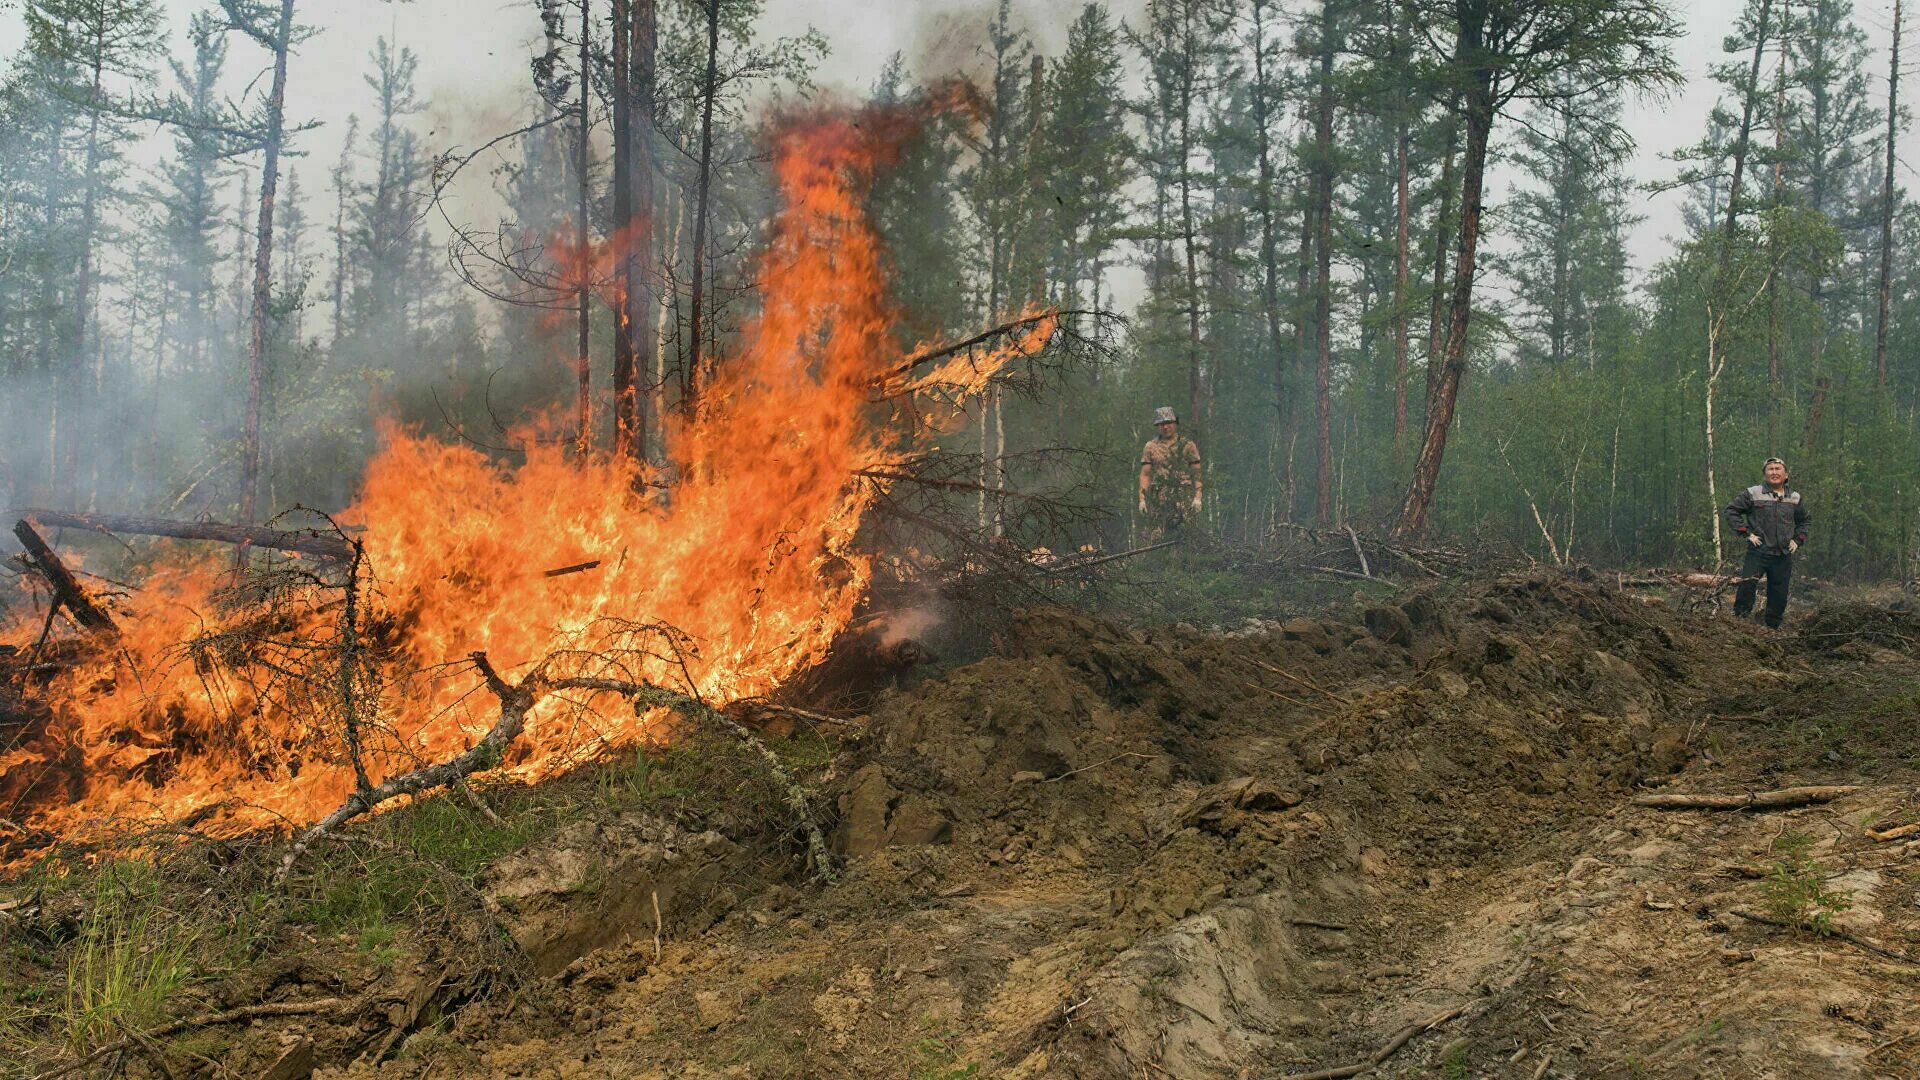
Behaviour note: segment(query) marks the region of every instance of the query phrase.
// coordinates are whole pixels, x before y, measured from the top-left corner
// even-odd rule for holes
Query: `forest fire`
[[[464,658],[480,652],[506,677],[533,669],[659,685],[716,704],[765,694],[820,657],[854,613],[870,578],[870,560],[854,546],[863,515],[886,482],[862,477],[926,446],[931,414],[910,399],[933,388],[977,389],[1003,363],[1044,346],[1055,324],[1041,317],[1001,345],[960,354],[934,372],[916,372],[896,343],[882,247],[862,208],[867,186],[910,129],[899,116],[816,112],[784,118],[771,144],[782,203],[760,262],[761,308],[717,365],[697,415],[670,419],[664,467],[601,456],[582,463],[565,440],[527,436],[524,462],[505,463],[472,448],[389,427],[355,504],[339,517],[364,547],[353,589],[317,571],[289,573],[239,604],[226,560],[169,558],[114,610],[120,633],[111,646],[72,652],[68,666],[32,693],[46,708],[23,729],[0,728],[0,817],[69,837],[191,817],[224,830],[315,821],[360,786],[454,756],[474,744],[499,711]],[[658,737],[664,712],[589,693],[542,697],[500,766],[515,779],[537,780],[620,746]],[[38,616],[5,631],[24,656],[43,632]],[[549,569],[598,561],[590,570],[551,576]]]

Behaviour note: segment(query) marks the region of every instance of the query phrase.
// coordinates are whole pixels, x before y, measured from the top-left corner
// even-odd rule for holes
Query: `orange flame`
[[[854,547],[862,515],[883,487],[854,476],[924,445],[929,429],[894,400],[902,364],[879,240],[862,210],[869,184],[911,130],[912,116],[867,112],[790,114],[774,126],[773,167],[783,201],[759,264],[763,308],[742,331],[738,352],[720,361],[698,414],[669,421],[667,465],[569,458],[562,441],[530,438],[520,466],[389,426],[345,522],[364,527],[368,593],[360,598],[365,670],[341,684],[342,591],[313,583],[291,587],[264,623],[262,609],[222,602],[220,560],[174,560],[117,612],[125,632],[117,649],[58,676],[46,691],[55,713],[11,750],[0,740],[0,815],[74,835],[122,823],[174,819],[217,804],[220,829],[312,821],[341,803],[356,782],[344,745],[344,700],[354,700],[373,781],[461,752],[492,724],[498,710],[460,659],[482,650],[502,671],[548,661],[569,673],[608,674],[689,690],[716,704],[766,693],[820,657],[851,618],[871,577],[871,559]],[[536,706],[504,769],[515,778],[538,779],[650,735],[659,715],[551,696]],[[1055,327],[1045,318],[1007,344],[956,359],[905,387],[981,386],[1002,363],[1043,346]],[[550,578],[547,569],[599,559],[597,569]],[[6,639],[31,642],[38,624],[13,628]]]

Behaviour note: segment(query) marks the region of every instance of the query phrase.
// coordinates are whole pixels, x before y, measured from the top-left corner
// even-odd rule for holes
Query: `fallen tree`
[[[349,560],[354,553],[350,543],[338,536],[309,531],[296,531],[208,522],[195,522],[127,515],[82,513],[28,507],[16,512],[47,527],[70,528],[105,534],[125,534],[208,541],[294,552],[341,561]]]

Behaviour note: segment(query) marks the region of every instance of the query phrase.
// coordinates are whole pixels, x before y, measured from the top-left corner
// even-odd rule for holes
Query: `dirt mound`
[[[1873,1007],[1896,983],[1789,941],[1725,913],[1763,903],[1751,876],[1787,831],[1819,828],[1818,857],[1845,861],[1857,932],[1897,946],[1901,868],[1863,862],[1850,820],[1910,821],[1888,778],[1839,810],[1763,817],[1668,815],[1629,804],[1636,790],[1675,781],[1715,791],[1840,780],[1859,740],[1800,748],[1802,726],[1903,716],[1915,663],[1855,663],[1805,639],[1652,606],[1582,575],[1541,570],[1363,599],[1335,612],[1268,619],[1231,633],[1127,628],[1063,609],[1029,612],[1012,625],[1002,653],[910,690],[882,692],[856,738],[796,769],[821,792],[814,806],[846,864],[837,884],[807,881],[791,821],[765,791],[741,812],[751,780],[733,764],[645,780],[649,802],[557,830],[494,862],[481,881],[501,926],[545,977],[453,1012],[466,984],[386,992],[400,1034],[354,1031],[356,1064],[317,1071],[323,1077],[997,1077],[1284,1076],[1361,1062],[1400,1032],[1449,1017],[1391,1059],[1404,1075],[1683,1076],[1715,1074],[1716,1053],[1814,1076],[1891,1076],[1892,1014]],[[1764,1001],[1742,991],[1754,963],[1767,970]]]
[[[1873,659],[1875,650],[1890,650],[1910,655],[1920,652],[1920,612],[1876,604],[1857,602],[1840,602],[1821,606],[1800,622],[1796,629],[1802,638],[1812,647],[1825,652]]]

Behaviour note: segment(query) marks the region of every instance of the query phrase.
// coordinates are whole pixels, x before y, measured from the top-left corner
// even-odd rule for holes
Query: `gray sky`
[[[371,93],[362,81],[375,40],[384,35],[420,54],[419,91],[431,105],[420,121],[430,151],[473,145],[515,125],[526,111],[527,59],[534,50],[540,27],[530,0],[417,0],[403,5],[375,0],[300,0],[297,17],[321,31],[296,57],[290,69],[289,102],[294,117],[321,121],[324,127],[301,138],[302,156],[292,162],[311,198],[322,198],[325,172],[336,156],[348,114],[371,111]],[[796,34],[817,26],[834,49],[818,79],[823,88],[863,93],[891,52],[902,51],[917,76],[937,75],[976,62],[977,27],[991,9],[992,0],[768,0],[764,27],[769,35]],[[1678,0],[1676,7],[1689,31],[1675,49],[1690,85],[1663,102],[1633,102],[1626,118],[1637,142],[1636,175],[1643,180],[1670,176],[1675,169],[1663,155],[1699,137],[1714,91],[1703,80],[1740,6],[1738,0]],[[1679,225],[1677,193],[1649,200],[1639,209],[1647,216],[1630,240],[1636,268],[1643,271],[1667,249],[1666,239]],[[1885,49],[1889,35],[1891,0],[1857,0],[1856,17],[1875,45],[1869,84],[1876,99],[1885,94]],[[1042,50],[1055,54],[1079,0],[1021,0]],[[235,35],[227,64],[237,87],[261,69],[266,57],[255,45]],[[459,195],[469,218],[485,219],[496,205],[485,187],[483,168]],[[176,48],[184,50],[184,29],[191,12],[209,5],[201,0],[165,0]],[[0,11],[0,53],[12,55],[22,36],[18,11]],[[1124,16],[1138,9],[1140,0],[1115,0],[1113,7]],[[1491,190],[1498,200],[1508,186],[1496,175]],[[153,139],[146,157],[159,154],[165,141]]]

